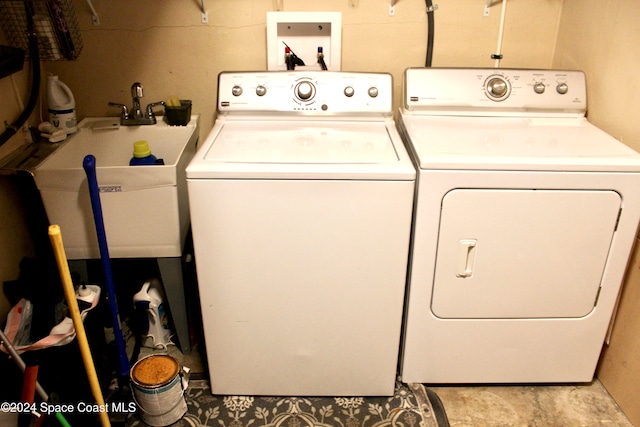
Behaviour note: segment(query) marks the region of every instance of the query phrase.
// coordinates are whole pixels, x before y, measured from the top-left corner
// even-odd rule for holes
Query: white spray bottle
[[[141,290],[133,296],[133,303],[137,310],[146,309],[148,324],[148,328],[146,332],[142,330],[142,345],[145,347],[166,349],[168,345],[174,344],[171,340],[171,333],[169,327],[167,313],[165,312],[162,294],[161,284],[158,279],[151,279],[143,284]]]

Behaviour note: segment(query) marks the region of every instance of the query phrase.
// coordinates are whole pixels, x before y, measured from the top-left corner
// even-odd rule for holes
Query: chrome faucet
[[[131,87],[131,95],[133,103],[132,114],[133,112],[134,119],[138,119],[145,118],[141,110],[140,103],[140,98],[144,97],[143,86],[139,82],[135,82]]]
[[[131,87],[131,93],[133,106],[131,112],[130,112],[125,104],[110,102],[107,105],[121,108],[121,125],[125,126],[146,125],[151,125],[156,124],[156,118],[153,111],[154,107],[166,104],[162,101],[151,103],[146,106],[146,111],[144,114],[140,105],[140,98],[144,97],[143,87],[140,82],[135,82]]]

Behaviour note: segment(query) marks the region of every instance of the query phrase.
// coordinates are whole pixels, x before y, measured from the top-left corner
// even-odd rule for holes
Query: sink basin
[[[119,118],[87,118],[79,123],[77,132],[69,137],[60,148],[35,169],[34,174],[50,223],[60,225],[66,254],[68,259],[88,259],[100,257],[86,175],[82,165],[85,155],[92,154],[96,157],[97,177],[110,256],[114,258],[165,257],[181,256],[183,244],[189,227],[189,218],[185,168],[195,153],[198,134],[198,116],[194,115],[186,126],[170,126],[160,121],[155,125],[128,127],[118,126]],[[153,155],[164,160],[164,165],[129,166],[134,141],[147,140]]]

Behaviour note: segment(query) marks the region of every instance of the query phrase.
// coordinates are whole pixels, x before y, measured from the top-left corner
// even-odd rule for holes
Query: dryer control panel
[[[393,83],[391,74],[382,73],[333,72],[329,71],[308,72],[304,71],[268,71],[266,72],[221,72],[218,77],[218,110],[222,113],[287,113],[307,115],[363,115],[392,116],[392,97]]]
[[[412,68],[405,71],[403,108],[407,111],[425,112],[435,114],[506,115],[514,114],[537,115],[576,115],[583,116],[586,111],[586,83],[584,73],[580,71],[517,69],[426,68]]]

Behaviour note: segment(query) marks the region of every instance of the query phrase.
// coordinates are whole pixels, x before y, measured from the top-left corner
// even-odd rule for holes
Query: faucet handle
[[[129,119],[129,112],[127,106],[123,104],[119,103],[112,102],[108,102],[108,105],[113,107],[117,107],[121,108],[121,117],[124,121]]]
[[[166,105],[164,101],[158,101],[160,102],[151,103],[147,105],[146,110],[147,114],[147,118],[151,119],[155,119],[154,113],[153,110],[154,107],[162,105],[162,106]]]

